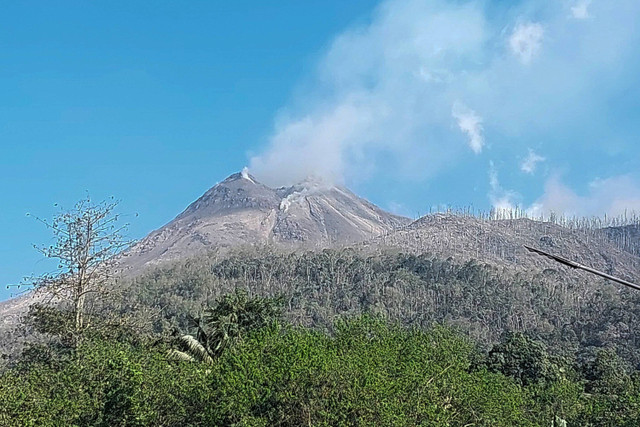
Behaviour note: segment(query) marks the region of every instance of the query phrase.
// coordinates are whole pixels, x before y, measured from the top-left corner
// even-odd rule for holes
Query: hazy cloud
[[[606,215],[615,217],[621,215],[640,212],[640,184],[627,174],[603,179],[596,179],[589,183],[586,194],[580,195],[562,182],[559,176],[554,176],[546,182],[544,194],[527,209],[532,216],[548,216],[550,212],[563,213],[567,215],[586,216],[601,216]]]
[[[544,34],[544,28],[538,23],[526,23],[522,24],[518,24],[509,39],[509,45],[512,53],[518,57],[523,64],[528,64],[539,51],[542,45],[542,41]]]
[[[453,4],[446,1],[406,0],[393,0],[380,3],[368,24],[352,28],[337,36],[321,58],[312,82],[297,91],[297,95],[287,107],[278,114],[274,131],[265,150],[250,159],[251,172],[269,184],[278,185],[300,180],[311,173],[336,181],[367,178],[376,172],[378,158],[384,153],[385,166],[407,176],[432,176],[455,160],[464,149],[458,145],[443,143],[443,135],[451,136],[451,107],[458,97],[450,90],[459,84],[460,63],[483,55],[483,46],[491,35],[480,3]],[[482,146],[481,119],[469,110],[459,116],[459,124],[469,136],[472,149],[478,152]]]
[[[579,0],[575,5],[571,7],[571,12],[573,17],[577,19],[587,19],[589,16],[588,8],[592,0]]]
[[[517,205],[516,201],[518,197],[517,193],[513,191],[504,189],[499,182],[497,169],[492,161],[490,161],[489,176],[490,191],[488,195],[493,208],[498,211],[498,214],[503,211],[512,211]]]
[[[374,129],[374,121],[383,114],[375,109],[373,104],[360,103],[355,99],[345,99],[343,102],[322,113],[311,114],[296,120],[288,120],[277,128],[276,134],[272,137],[270,149],[262,155],[252,158],[250,169],[268,183],[276,185],[296,183],[311,175],[315,175],[334,182],[341,182],[346,173],[348,160],[351,156],[356,157],[358,151],[372,140],[366,136],[368,129]]]
[[[537,164],[546,160],[545,158],[537,154],[531,149],[529,149],[527,157],[523,161],[520,166],[522,172],[529,174],[533,174],[536,170]]]
[[[434,179],[444,174],[478,180],[468,169],[454,175],[456,168],[469,167],[467,147],[459,143],[462,131],[474,153],[491,152],[491,158],[525,173],[533,173],[543,159],[533,151],[523,163],[513,165],[513,154],[546,140],[542,148],[550,158],[561,143],[563,153],[588,148],[590,153],[601,153],[609,148],[607,136],[614,130],[619,149],[635,152],[633,127],[620,121],[635,119],[611,111],[611,101],[636,86],[640,65],[636,52],[640,35],[640,1],[618,0],[614,8],[602,2],[539,2],[528,0],[508,4],[473,1],[417,0],[388,0],[381,2],[367,19],[337,35],[319,55],[315,69],[294,91],[291,100],[277,113],[273,130],[262,149],[248,162],[252,174],[271,185],[285,185],[315,174],[334,181],[368,180],[382,172],[399,181],[409,179]],[[496,173],[495,186],[490,185],[491,202],[497,205],[512,203],[513,193],[500,188]],[[578,193],[549,182],[548,195],[558,191],[570,198]],[[590,17],[589,25],[572,25],[566,14],[571,6],[571,15],[579,19]],[[528,191],[518,190],[529,205],[535,199],[533,182]],[[545,195],[537,200],[542,209],[559,204]],[[575,168],[585,181],[594,181],[589,170],[579,170],[579,163]]]
[[[482,125],[482,118],[476,114],[476,112],[462,104],[456,102],[452,109],[452,116],[456,119],[459,129],[467,135],[469,140],[468,143],[471,149],[477,154],[481,152],[484,144],[484,139],[482,133],[483,130]]]

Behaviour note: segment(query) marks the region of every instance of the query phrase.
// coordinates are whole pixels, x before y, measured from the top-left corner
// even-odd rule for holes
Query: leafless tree
[[[71,311],[74,332],[78,333],[88,326],[95,301],[110,294],[113,289],[114,280],[118,272],[116,256],[131,244],[123,236],[129,224],[120,224],[119,215],[113,213],[119,202],[113,199],[95,203],[88,197],[78,202],[71,210],[60,212],[51,220],[36,218],[52,231],[55,242],[48,246],[33,246],[48,258],[56,260],[58,264],[54,272],[32,278],[28,281],[36,290],[42,292],[48,297],[50,302],[62,303]]]

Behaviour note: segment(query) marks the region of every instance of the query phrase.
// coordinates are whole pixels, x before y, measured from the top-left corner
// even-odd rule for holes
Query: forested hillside
[[[160,338],[140,332],[133,324],[114,323],[118,316],[98,318],[80,334],[70,335],[65,327],[68,311],[37,309],[30,317],[37,328],[52,335],[49,344],[29,347],[13,367],[0,373],[0,424],[6,426],[44,426],[71,425],[96,426],[223,426],[377,425],[526,426],[633,426],[639,424],[640,376],[621,361],[613,350],[600,350],[585,360],[553,354],[544,344],[521,333],[507,334],[487,352],[479,350],[473,342],[451,328],[435,325],[425,329],[402,327],[379,316],[337,317],[329,333],[310,328],[290,326],[275,309],[283,301],[248,297],[242,290],[217,298],[189,330],[193,335]]]
[[[48,303],[47,288],[42,288],[37,300],[18,300],[32,309],[20,320],[21,305],[7,304],[15,326],[3,343],[4,360],[0,380],[0,425],[249,425],[546,425],[638,425],[640,409],[640,336],[636,327],[640,318],[640,293],[524,251],[522,244],[531,244],[635,281],[640,260],[613,238],[596,230],[566,227],[524,219],[500,220],[450,215],[433,215],[376,239],[350,247],[303,251],[269,245],[238,247],[160,265],[141,275],[125,276],[112,283],[107,294],[95,293],[86,299],[87,321],[78,329],[73,302]]]
[[[630,224],[619,226],[614,226],[603,228],[602,230],[609,239],[625,250],[635,255],[640,256],[640,224],[637,220]]]
[[[640,294],[591,275],[583,274],[552,263],[549,268],[530,272],[488,265],[473,261],[458,263],[451,259],[441,259],[429,254],[416,255],[393,251],[372,251],[349,249],[299,253],[282,253],[266,247],[262,250],[250,250],[219,259],[215,255],[205,256],[158,269],[127,284],[127,305],[121,310],[142,313],[157,332],[187,325],[187,314],[197,315],[200,309],[222,294],[237,288],[244,289],[254,295],[280,296],[284,299],[288,319],[294,324],[329,330],[339,316],[375,313],[410,326],[427,327],[436,321],[455,326],[486,347],[496,342],[507,332],[523,332],[543,340],[555,351],[588,355],[596,348],[612,347],[632,365],[640,363],[640,333],[635,326],[640,318]]]

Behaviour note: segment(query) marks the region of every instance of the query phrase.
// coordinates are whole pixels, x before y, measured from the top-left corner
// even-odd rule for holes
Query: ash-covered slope
[[[279,243],[308,242],[319,247],[339,245],[360,242],[389,232],[409,224],[411,220],[388,213],[369,202],[357,196],[345,188],[325,185],[321,182],[310,180],[291,187],[276,189],[277,194],[280,198],[275,225],[272,231],[272,240]]]
[[[452,258],[459,263],[473,260],[516,271],[540,271],[546,269],[565,269],[558,264],[546,258],[531,254],[523,247],[526,245],[539,248],[553,254],[559,255],[631,281],[640,281],[640,258],[619,248],[605,235],[597,230],[572,230],[555,224],[527,219],[497,220],[450,214],[436,214],[423,217],[408,226],[367,243],[367,245],[399,248],[403,251],[417,254],[429,253],[441,258]]]
[[[167,225],[151,233],[132,248],[125,261],[133,269],[195,255],[203,252],[246,245],[271,243],[287,247],[319,248],[337,246],[364,241],[384,234],[410,223],[409,219],[388,213],[344,188],[333,186],[317,180],[308,180],[294,186],[274,189],[261,184],[252,176],[245,172],[232,175],[209,190]]]

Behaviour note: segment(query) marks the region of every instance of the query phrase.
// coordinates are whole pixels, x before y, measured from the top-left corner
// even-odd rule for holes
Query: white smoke
[[[464,105],[459,103],[455,103],[452,110],[452,115],[456,120],[460,130],[466,134],[469,139],[468,143],[471,149],[477,154],[481,152],[484,145],[484,139],[482,134],[483,130],[482,125],[482,118],[477,115],[475,111],[472,110]]]
[[[423,180],[435,177],[444,170],[458,168],[470,147],[479,157],[490,152],[493,159],[505,161],[535,143],[561,140],[567,151],[584,149],[586,143],[594,153],[596,144],[605,145],[604,139],[584,140],[585,122],[594,128],[598,119],[602,129],[608,116],[602,112],[607,102],[628,86],[617,77],[619,69],[631,76],[638,67],[634,60],[639,37],[636,22],[640,14],[640,3],[636,0],[619,0],[614,7],[607,7],[605,2],[573,2],[572,17],[567,15],[570,5],[565,2],[539,2],[528,0],[498,7],[500,12],[480,1],[412,0],[384,0],[364,23],[348,29],[334,38],[319,58],[316,69],[277,116],[273,132],[264,149],[250,159],[251,172],[267,184],[274,186],[295,184],[313,173],[333,182],[362,180],[383,172],[397,180]],[[514,202],[493,187],[494,204],[507,205]],[[525,173],[533,173],[541,158],[520,165]],[[552,157],[552,151],[544,144],[541,148]],[[614,76],[604,85],[603,77]],[[577,22],[589,15],[589,22]]]
[[[517,205],[516,200],[518,197],[517,193],[509,190],[505,190],[501,185],[498,178],[498,173],[493,161],[490,161],[489,176],[490,191],[488,195],[492,205],[499,215],[504,212],[509,212],[515,209]]]
[[[576,19],[585,19],[589,18],[589,13],[588,8],[592,0],[579,0],[571,9],[572,16]]]
[[[251,170],[267,183],[275,186],[295,184],[311,175],[316,175],[332,182],[341,182],[346,172],[350,158],[372,141],[367,135],[368,129],[372,128],[375,118],[381,114],[373,110],[372,105],[351,98],[323,113],[311,114],[297,120],[288,121],[284,124],[277,127],[277,132],[271,140],[270,148],[263,155],[251,158]]]
[[[336,188],[329,182],[319,176],[310,176],[297,185],[289,189],[289,194],[282,198],[279,208],[285,212],[294,204],[298,204],[305,203],[306,197],[316,194],[322,193],[332,188],[341,191]]]
[[[248,180],[252,182],[254,182],[251,178],[249,174],[249,170],[248,167],[245,166],[242,170],[241,173],[241,177],[244,179]]]
[[[614,217],[633,212],[640,213],[640,184],[628,175],[621,175],[605,179],[596,179],[589,183],[586,194],[580,195],[563,183],[559,176],[555,175],[548,180],[545,185],[544,194],[533,203],[527,211],[533,217],[548,216],[550,212],[563,213],[569,216],[601,216],[606,215]]]
[[[313,86],[280,115],[266,150],[250,160],[250,168],[255,175],[270,185],[285,185],[295,183],[312,173],[334,181],[366,177],[376,172],[382,157],[385,168],[409,175],[431,176],[464,149],[464,145],[443,144],[441,134],[449,132],[451,106],[457,97],[447,93],[457,78],[452,68],[462,58],[472,59],[480,53],[489,34],[480,4],[453,5],[445,1],[391,0],[382,3],[373,14],[370,24],[348,30],[336,37],[319,63]],[[472,141],[476,150],[482,139]]]

